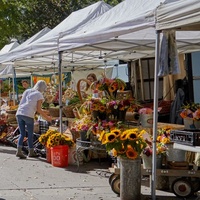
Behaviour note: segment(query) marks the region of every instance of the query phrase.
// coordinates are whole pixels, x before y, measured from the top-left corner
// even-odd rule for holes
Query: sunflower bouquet
[[[46,133],[40,135],[39,140],[40,143],[45,146],[47,145],[48,138],[52,135],[56,133],[58,131],[52,130],[49,129]]]
[[[143,137],[143,135],[145,131],[144,130],[140,130],[137,128],[133,128],[135,129],[129,129],[125,130],[121,129],[114,129],[109,131],[103,130],[100,135],[99,140],[104,145],[105,145],[107,152],[109,152],[115,157],[122,157],[130,159],[134,159],[138,158],[143,150],[147,145]]]
[[[72,147],[74,145],[74,141],[71,138],[64,134],[57,132],[56,132],[50,136],[47,141],[47,148],[48,148],[61,145],[69,145],[67,146]]]

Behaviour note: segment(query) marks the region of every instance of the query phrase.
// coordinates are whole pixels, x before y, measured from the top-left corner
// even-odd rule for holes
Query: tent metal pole
[[[58,53],[59,63],[58,67],[59,77],[59,112],[60,126],[59,124],[60,128],[60,133],[63,133],[63,128],[62,123],[63,125],[62,120],[63,122],[62,117],[62,111],[63,107],[62,102],[62,53],[60,50]]]
[[[15,107],[15,89],[17,88],[16,77],[15,67],[13,65],[13,104]],[[18,96],[17,92],[16,90],[16,93]],[[17,99],[18,101],[18,98]]]
[[[158,101],[159,81],[158,75],[159,65],[159,61],[160,43],[160,32],[157,31],[156,34],[156,41],[155,58],[155,64],[154,81],[154,94],[153,119],[153,146],[152,163],[152,169],[151,186],[151,190],[152,200],[156,200],[156,145],[157,131],[158,113]]]
[[[139,69],[141,84],[140,83],[141,89],[141,98],[144,102],[145,99],[144,90],[144,80],[142,70],[142,66],[141,59],[139,59]]]

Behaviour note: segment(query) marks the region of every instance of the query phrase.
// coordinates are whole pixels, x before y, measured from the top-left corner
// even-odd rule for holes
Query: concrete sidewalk
[[[16,149],[12,147],[0,145],[0,180],[0,200],[113,200],[121,200],[111,189],[108,179],[110,175],[108,168],[109,167],[107,162],[101,162],[101,165],[96,161],[91,161],[88,163],[83,164],[77,173],[77,166],[69,166],[66,168],[53,167],[51,164],[47,163],[45,159],[41,158],[30,158],[23,160],[18,159],[15,155]],[[157,191],[157,199],[168,200],[174,199],[177,200],[180,198],[175,197],[173,193],[160,191]],[[142,190],[142,200],[151,199],[150,197],[151,191],[149,187],[145,186],[148,182],[143,181]]]

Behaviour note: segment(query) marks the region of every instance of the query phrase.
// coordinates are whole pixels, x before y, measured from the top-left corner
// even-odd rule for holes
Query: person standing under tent
[[[28,80],[22,80],[22,86],[25,90],[29,88],[30,88]]]
[[[93,73],[91,73],[87,75],[86,79],[88,82],[81,85],[81,92],[83,97],[86,98],[87,98],[88,95],[92,95],[94,91],[90,88],[90,86],[93,82],[97,81],[97,78],[95,74]]]
[[[20,158],[24,159],[27,157],[23,154],[22,149],[24,138],[26,135],[26,129],[28,133],[28,145],[29,151],[28,156],[31,157],[37,157],[37,155],[34,151],[33,144],[34,121],[34,116],[36,112],[46,119],[46,120],[50,122],[52,121],[52,117],[47,115],[46,113],[41,107],[44,100],[43,93],[46,91],[47,87],[46,82],[42,80],[40,80],[35,84],[34,88],[26,89],[22,95],[22,98],[19,104],[16,116],[19,128],[20,134],[17,145],[17,149],[16,156]]]

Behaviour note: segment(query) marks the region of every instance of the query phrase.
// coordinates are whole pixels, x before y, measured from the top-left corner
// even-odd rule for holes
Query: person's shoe
[[[31,149],[29,149],[28,157],[37,157],[40,156],[35,153],[33,148]]]
[[[22,149],[23,148],[19,147],[17,148],[16,157],[19,157],[21,159],[26,159],[27,157],[23,154]]]

